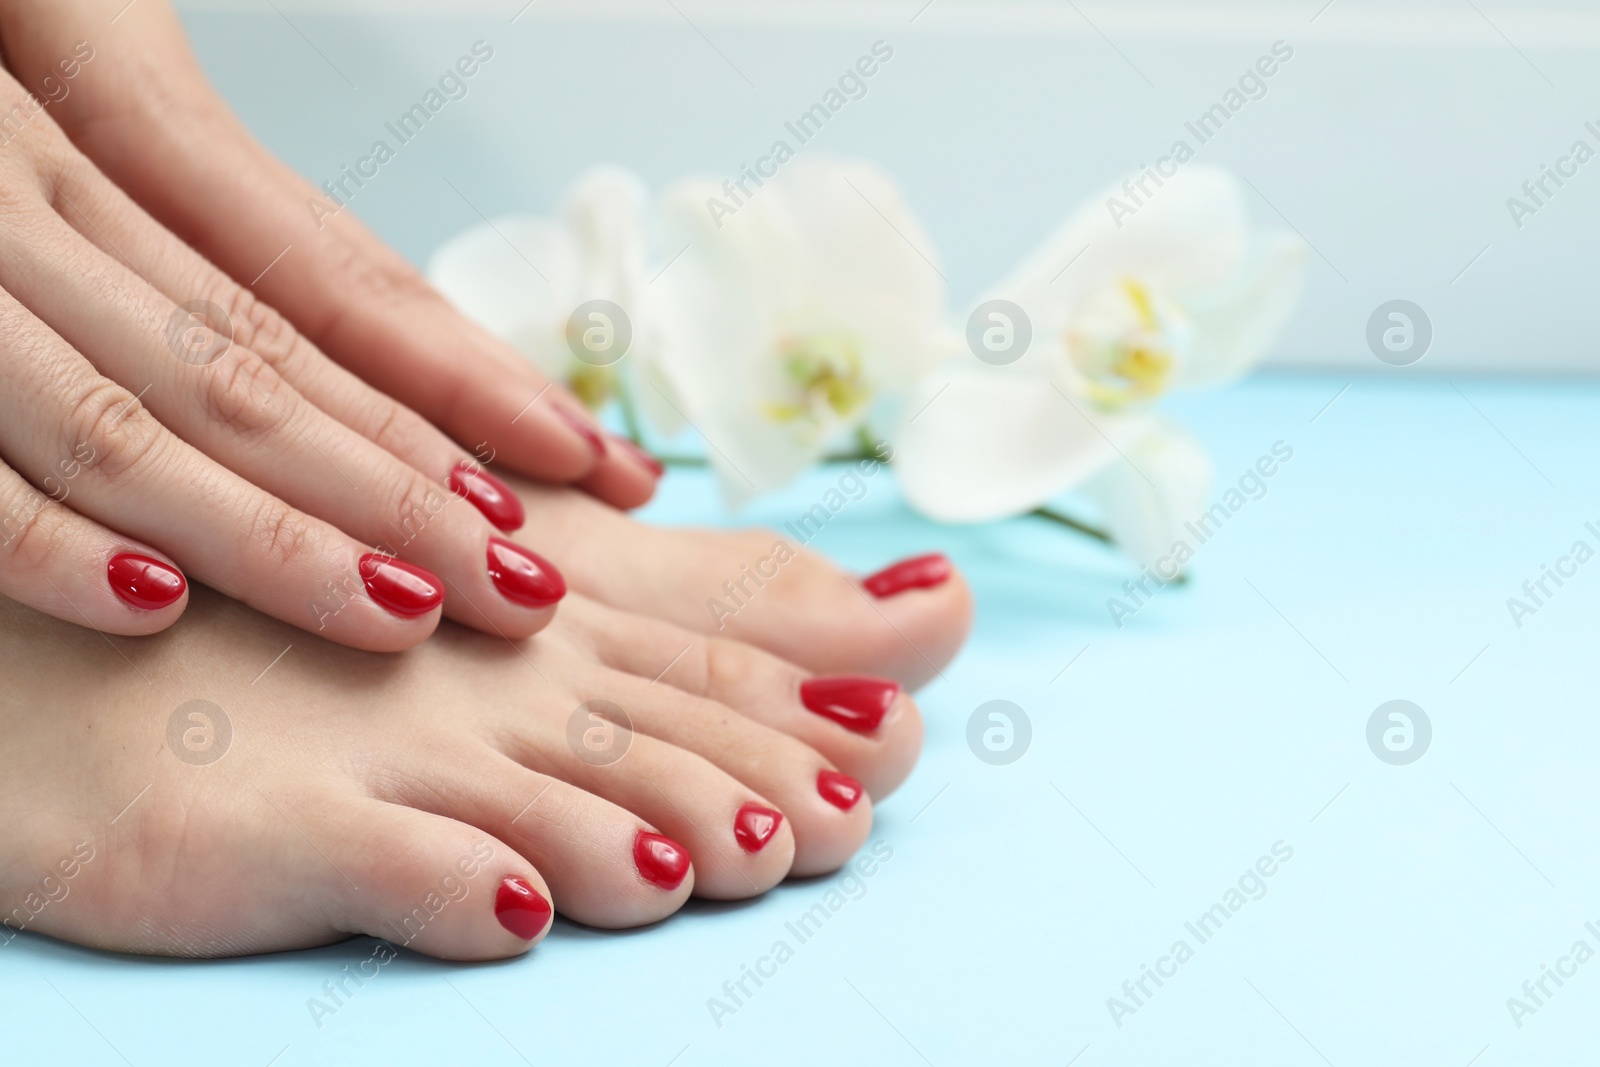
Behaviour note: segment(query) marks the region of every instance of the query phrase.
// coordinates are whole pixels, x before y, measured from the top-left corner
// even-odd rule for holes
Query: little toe
[[[659,738],[658,731],[644,724],[665,717],[661,708],[673,689],[595,668],[596,677],[570,713],[557,721],[537,715],[507,715],[494,742],[513,760],[608,801],[637,815],[644,832],[630,836],[629,848],[637,884],[675,892],[691,857],[694,865],[694,894],[724,901],[763,894],[784,879],[795,856],[795,835],[782,807],[700,755]],[[770,813],[770,824],[751,825],[750,805]],[[646,687],[648,694],[629,691],[622,681]]]
[[[812,747],[783,732],[767,727],[722,705],[630,674],[609,671],[591,682],[592,692],[626,710],[637,735],[632,751],[650,752],[657,746],[678,754],[686,772],[699,766],[707,789],[711,785],[707,771],[714,771],[721,799],[702,802],[713,814],[710,821],[693,820],[711,832],[705,835],[713,845],[713,856],[699,862],[704,871],[709,859],[727,855],[728,830],[714,828],[732,825],[733,836],[738,837],[742,794],[757,793],[759,804],[785,816],[773,846],[778,846],[792,828],[792,864],[785,862],[783,872],[805,876],[838,869],[862,844],[871,830],[872,804],[861,781],[840,771]],[[663,779],[651,769],[633,768],[633,778],[687,785],[687,778]],[[683,802],[677,795],[649,784],[669,808]],[[715,891],[741,888],[737,881],[719,884]],[[747,884],[734,896],[750,895]]]

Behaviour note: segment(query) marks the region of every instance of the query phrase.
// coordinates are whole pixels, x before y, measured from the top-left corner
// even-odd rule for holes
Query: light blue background
[[[1168,590],[1119,630],[1104,607],[1132,572],[1116,555],[1032,520],[972,529],[937,528],[908,514],[885,479],[828,526],[816,547],[861,570],[917,548],[945,549],[973,580],[981,605],[972,644],[919,698],[930,727],[924,760],[902,790],[879,807],[874,834],[894,857],[744,1008],[717,1028],[705,1006],[833,884],[827,879],[787,885],[748,905],[692,905],[657,928],[613,935],[560,924],[530,959],[466,967],[403,956],[318,1028],[306,1001],[371,951],[370,941],[269,958],[194,963],[107,956],[26,935],[0,949],[5,1063],[263,1064],[772,1063],[1336,1064],[1541,1064],[1591,1060],[1600,963],[1591,963],[1519,1030],[1504,1003],[1600,918],[1600,867],[1593,858],[1597,561],[1518,630],[1505,602],[1600,517],[1595,489],[1600,391],[1590,385],[1420,378],[1422,367],[1361,377],[1270,377],[1170,405],[1213,449],[1220,491],[1281,439],[1295,456],[1198,555],[1188,587]],[[582,159],[621,158],[659,179],[686,165],[732,165],[739,150],[702,151],[741,105],[654,111],[663,94],[641,91],[620,132],[561,122],[586,97],[620,98],[619,73],[673,54],[617,37],[587,80],[575,58],[524,106],[541,117],[538,143],[465,101],[356,205],[412,257],[476,216],[438,187],[446,173],[493,211],[543,208]],[[375,128],[478,35],[469,25],[375,40],[358,20],[295,18],[364,87],[354,94],[275,15],[192,19],[212,72],[268,142],[315,179],[355,155]],[[935,126],[959,111],[958,93],[904,136],[927,160],[905,177],[948,256],[955,289],[969,295],[1033,240],[1019,228],[993,236],[971,215],[958,144],[934,157]],[[1116,1028],[1105,1005],[1279,839],[1295,856],[1143,1009]],[[1417,764],[1389,767],[1365,747],[1367,716],[1391,698],[1415,700],[1432,717],[1434,742]],[[967,716],[989,699],[1014,700],[1032,718],[1033,747],[1010,767],[981,764],[965,746]],[[647,519],[698,523],[720,513],[704,476],[675,472]],[[822,471],[738,519],[779,524],[809,507],[831,476]],[[1350,273],[1369,307],[1401,272],[1384,249],[1362,249]],[[732,93],[714,55],[682,58],[676,84]],[[1326,313],[1320,341],[1331,351],[1358,352],[1361,323]],[[541,57],[509,46],[491,75],[524,85]],[[1071,203],[1010,167],[1047,221]]]
[[[1591,1058],[1600,963],[1591,963],[1519,1031],[1504,1002],[1600,918],[1600,867],[1594,859],[1595,644],[1600,561],[1593,562],[1517,630],[1504,603],[1600,516],[1594,493],[1600,392],[1558,385],[1418,384],[1401,376],[1357,382],[1317,417],[1346,379],[1266,379],[1174,406],[1211,445],[1224,483],[1282,439],[1295,456],[1198,554],[1189,587],[1167,590],[1119,631],[1103,605],[1131,572],[1115,555],[1032,520],[957,531],[912,518],[884,480],[827,526],[817,546],[861,569],[915,547],[946,549],[972,579],[982,605],[972,645],[919,697],[929,725],[926,754],[909,782],[879,808],[873,836],[894,848],[893,859],[738,1013],[717,1028],[705,1003],[824,895],[831,879],[788,885],[744,906],[693,905],[657,928],[615,935],[559,925],[532,957],[492,967],[447,965],[405,955],[318,1029],[305,1002],[372,950],[369,941],[277,957],[217,962],[153,961],[102,955],[26,935],[0,951],[10,1062],[121,1063],[221,1062],[294,1064],[371,1062],[538,1063],[720,1064],[818,1063],[1065,1063],[1087,1045],[1079,1064],[1321,1064],[1467,1064],[1546,1064]],[[1280,838],[1295,855],[1145,1008],[1116,1029],[1105,1004]],[[1015,700],[1035,727],[1031,750],[1007,768],[984,765],[965,746],[966,719],[982,701]],[[1435,728],[1431,749],[1412,766],[1387,766],[1365,747],[1366,718],[1393,697],[1423,706]],[[702,520],[715,498],[702,475],[674,473],[649,519]],[[749,515],[776,524],[806,509],[828,482],[824,471]]]

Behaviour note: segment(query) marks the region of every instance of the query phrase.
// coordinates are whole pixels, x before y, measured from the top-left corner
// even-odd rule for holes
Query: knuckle
[[[113,382],[102,379],[88,387],[76,398],[63,423],[71,453],[81,458],[83,464],[108,480],[119,480],[150,462],[162,438],[163,429],[144,409],[136,396]]]
[[[224,281],[224,290],[216,294],[216,301],[228,314],[233,343],[252,352],[280,370],[296,353],[301,341],[300,336],[284,316],[243,287]]]
[[[257,555],[266,559],[274,571],[291,566],[301,560],[311,551],[314,535],[308,517],[276,499],[268,498],[257,509],[250,522],[248,536],[249,548]]]
[[[234,432],[247,437],[266,437],[288,425],[299,397],[289,390],[280,374],[266,361],[249,349],[237,349],[209,370],[201,393],[207,417]]]
[[[432,521],[445,507],[450,500],[427,479],[418,473],[408,470],[389,497],[393,504],[389,519],[382,532],[384,540],[378,546],[392,555],[402,554],[406,547],[422,535]]]
[[[41,570],[63,554],[66,525],[60,506],[30,488],[8,501],[0,523],[0,556],[11,570]]]
[[[434,292],[418,271],[399,257],[378,256],[348,240],[330,241],[328,266],[333,277],[365,294],[395,300],[407,299]]]
[[[420,416],[403,405],[379,394],[374,394],[371,425],[376,428],[368,437],[382,449],[398,457],[414,456],[420,453],[427,443],[427,427]]]

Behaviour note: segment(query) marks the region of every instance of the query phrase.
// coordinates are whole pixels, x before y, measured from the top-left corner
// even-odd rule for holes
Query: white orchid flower
[[[437,249],[426,270],[431,282],[464,313],[510,344],[547,377],[567,385],[589,408],[598,409],[617,391],[619,360],[648,346],[650,325],[641,305],[645,249],[643,211],[648,194],[639,178],[619,168],[599,168],[579,175],[566,194],[558,217],[505,216],[467,229]],[[622,316],[607,308],[584,307],[592,301],[605,301],[621,309]]]
[[[889,176],[865,163],[801,159],[731,200],[724,182],[689,178],[665,190],[660,201],[662,270],[651,286],[651,305],[661,325],[660,344],[651,352],[639,401],[669,434],[687,422],[703,435],[727,496],[735,502],[784,484],[812,464],[846,432],[862,426],[879,398],[906,390],[944,358],[939,348],[944,283],[933,260],[932,243]]]
[[[1238,180],[1220,169],[1190,165],[1155,189],[1131,218],[1114,221],[1107,197],[1123,195],[1120,185],[1081,208],[1014,273],[985,297],[1013,302],[1031,325],[1031,343],[1020,359],[996,366],[965,353],[917,388],[895,437],[895,467],[910,504],[939,521],[981,521],[1029,512],[1065,490],[1083,487],[1100,503],[1113,538],[1141,562],[1172,545],[1168,533],[1202,509],[1209,486],[1209,463],[1198,441],[1152,414],[1158,400],[1174,388],[1221,383],[1252,368],[1286,322],[1298,299],[1306,247],[1293,233],[1251,230]]]

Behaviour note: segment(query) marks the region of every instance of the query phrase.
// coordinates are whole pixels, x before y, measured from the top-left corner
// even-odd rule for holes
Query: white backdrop
[[[1196,155],[1232,167],[1250,182],[1259,219],[1297,228],[1314,248],[1306,304],[1273,361],[1389,371],[1366,350],[1366,320],[1378,304],[1400,297],[1418,303],[1432,320],[1435,338],[1427,358],[1404,373],[1474,369],[1588,372],[1600,367],[1592,300],[1600,232],[1600,161],[1560,163],[1579,139],[1600,151],[1600,11],[1594,4],[1464,0],[1359,5],[1342,0],[1284,0],[1256,5],[995,3],[949,0],[831,4],[646,0],[586,4],[517,0],[308,3],[233,1],[181,5],[209,70],[265,139],[316,182],[334,176],[476,39],[489,41],[497,55],[471,87],[364,190],[353,206],[415,260],[483,212],[545,210],[573,173],[594,162],[624,162],[658,184],[690,169],[733,177],[879,39],[895,57],[805,150],[868,157],[897,173],[937,241],[958,305],[1008,268],[1082,197],[1166,152],[1194,121],[1280,40],[1294,54]],[[1548,177],[1536,211],[1514,220],[1508,198],[1536,207],[1522,187],[1558,164],[1573,174],[1559,188]]]

